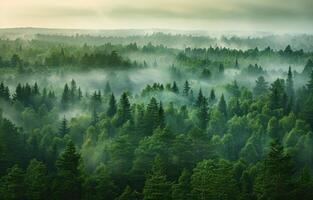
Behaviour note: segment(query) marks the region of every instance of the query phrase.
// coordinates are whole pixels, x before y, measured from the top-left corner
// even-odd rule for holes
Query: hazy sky
[[[183,29],[224,30],[290,31],[303,32],[313,32],[313,0],[111,0],[4,0],[0,0],[0,27],[4,28],[9,27],[39,27],[62,28],[91,28],[95,29],[136,28],[160,28]]]

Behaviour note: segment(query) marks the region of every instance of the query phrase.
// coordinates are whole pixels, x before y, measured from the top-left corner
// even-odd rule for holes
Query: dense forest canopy
[[[149,34],[134,31],[126,32],[91,33],[73,30],[71,35],[50,30],[22,29],[8,29],[0,31],[0,199],[96,199],[139,200],[230,199],[251,200],[313,199],[313,72],[313,35],[211,36],[202,34],[158,32]]]

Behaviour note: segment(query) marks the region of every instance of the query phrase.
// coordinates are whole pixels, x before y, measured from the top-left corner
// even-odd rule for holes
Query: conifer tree
[[[32,159],[28,167],[26,172],[25,181],[27,192],[26,194],[28,199],[37,200],[45,199],[48,191],[48,179],[46,166],[41,162],[36,160],[37,159]]]
[[[112,91],[111,92],[111,87],[109,82],[107,82],[105,86],[104,93],[106,95],[110,94]]]
[[[177,87],[176,81],[174,81],[171,89],[172,89],[173,92],[178,94],[179,92],[178,85]]]
[[[65,119],[65,115],[61,123],[61,125],[59,129],[59,135],[63,137],[64,135],[69,133],[68,123],[66,117]]]
[[[14,167],[9,168],[7,174],[0,179],[0,199],[16,200],[20,200],[25,199],[25,193],[26,191],[24,179],[25,175],[23,170],[16,165],[12,166]]]
[[[163,164],[159,155],[158,154],[155,158],[153,168],[151,173],[147,178],[145,182],[143,190],[144,200],[166,200],[170,199],[170,189],[171,185],[167,180],[166,176],[164,173],[164,169]]]
[[[271,144],[271,149],[264,162],[259,175],[256,181],[255,189],[258,198],[267,199],[288,199],[292,190],[292,179],[294,172],[294,167],[290,156],[285,154],[282,146],[276,141]]]
[[[68,106],[70,102],[71,98],[71,94],[69,88],[67,84],[65,84],[61,100],[61,104],[63,109],[69,108],[68,107]]]
[[[121,96],[119,103],[118,114],[118,123],[119,125],[123,124],[129,120],[131,119],[131,109],[128,97],[126,92],[124,92]]]
[[[218,104],[218,109],[224,116],[225,117],[227,118],[227,106],[223,93]]]
[[[191,178],[191,174],[185,169],[184,169],[181,174],[181,175],[178,180],[178,183],[173,185],[172,188],[172,200],[187,200],[191,199],[191,193],[190,195],[191,189],[190,184]]]
[[[116,102],[114,94],[112,93],[109,100],[109,106],[107,111],[107,115],[110,117],[113,117],[115,114],[117,110]]]
[[[253,87],[253,92],[256,97],[258,97],[265,94],[268,90],[268,84],[265,80],[263,76],[261,76],[256,80],[256,84],[254,88]]]
[[[212,103],[214,103],[216,100],[215,90],[213,89],[211,89],[209,101]]]
[[[57,177],[54,184],[54,190],[56,194],[55,194],[57,199],[65,200],[72,199],[80,199],[81,197],[82,188],[81,173],[79,167],[79,165],[81,157],[79,153],[77,152],[73,142],[69,142],[67,145],[65,150],[60,156],[56,162],[57,173]]]
[[[183,94],[184,96],[188,96],[189,94],[189,92],[191,88],[188,81],[186,79],[183,90]]]
[[[163,107],[162,102],[159,103],[158,118],[158,125],[161,127],[159,128],[164,128],[165,126],[165,115]]]

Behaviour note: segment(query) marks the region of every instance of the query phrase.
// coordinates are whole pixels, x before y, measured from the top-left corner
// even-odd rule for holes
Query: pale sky
[[[190,29],[213,30],[237,30],[260,31],[278,31],[313,32],[313,0],[112,0],[114,1],[106,0],[0,0],[0,28],[17,27],[36,27],[59,28],[112,29],[119,29],[138,28],[142,29],[149,28]]]

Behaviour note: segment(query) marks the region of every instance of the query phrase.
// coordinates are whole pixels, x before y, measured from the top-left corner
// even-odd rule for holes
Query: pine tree
[[[197,111],[197,115],[199,123],[199,127],[204,130],[207,128],[208,118],[209,117],[208,114],[208,108],[209,110],[207,100],[204,96],[201,103],[201,104]]]
[[[67,134],[69,133],[68,123],[66,117],[65,119],[65,115],[61,123],[61,125],[59,129],[59,135],[62,137]]]
[[[70,91],[68,86],[69,85],[65,84],[61,100],[61,104],[63,109],[64,109],[68,108],[69,102],[70,104],[71,96]]]
[[[288,96],[290,101],[291,100],[294,98],[294,90],[293,75],[291,69],[291,67],[289,67],[288,74],[286,82],[286,93]]]
[[[268,84],[265,80],[263,76],[261,76],[256,80],[256,84],[254,88],[253,87],[253,92],[256,97],[262,96],[262,95],[266,94],[266,93],[268,90]]]
[[[188,81],[186,79],[183,90],[183,94],[184,96],[188,96],[189,94],[189,92],[191,88]]]
[[[144,200],[166,200],[170,199],[170,189],[171,185],[167,180],[165,173],[164,175],[164,170],[162,162],[160,156],[156,156],[151,174],[147,177],[143,190]]]
[[[310,75],[313,71],[313,61],[310,59],[309,59],[306,64],[302,73],[305,75]]]
[[[147,106],[147,108],[145,114],[145,119],[144,117],[145,122],[145,126],[146,134],[151,135],[153,131],[154,130],[160,125],[159,120],[159,110],[157,102],[155,98],[153,96]]]
[[[26,172],[25,181],[27,192],[26,194],[28,199],[37,200],[45,199],[47,194],[48,188],[48,182],[47,171],[46,166],[41,162],[36,160],[36,159],[32,159],[28,167]]]
[[[175,81],[174,81],[171,89],[172,89],[173,92],[177,94],[179,93],[179,90],[177,85]]]
[[[131,120],[131,109],[127,94],[125,91],[121,96],[119,103],[118,114],[118,124],[121,125],[128,121],[129,120]]]
[[[8,173],[0,179],[0,199],[9,200],[20,200],[25,199],[25,193],[26,189],[25,186],[24,177],[25,175],[23,170],[21,169],[16,165],[12,166],[9,170],[8,168]]]
[[[104,90],[104,94],[107,95],[111,93],[112,91],[111,92],[111,87],[109,82],[107,82]]]
[[[39,95],[40,94],[39,89],[37,82],[35,82],[35,83],[32,90],[32,94],[35,95]]]
[[[212,103],[215,103],[216,99],[215,90],[213,89],[211,89],[209,101]]]
[[[289,195],[292,190],[292,179],[294,172],[294,167],[290,156],[285,154],[282,146],[277,142],[273,142],[271,145],[271,149],[268,155],[263,163],[260,173],[257,178],[255,188],[256,193],[258,198],[267,199],[289,199]]]
[[[72,101],[76,100],[77,94],[77,88],[76,83],[74,79],[71,80],[71,81],[70,96]]]
[[[196,102],[196,105],[199,109],[205,100],[205,97],[203,96],[201,88],[200,88]]]
[[[78,92],[77,96],[78,100],[81,100],[82,96],[83,98],[82,92],[80,87],[78,88]]]
[[[185,169],[184,169],[181,174],[181,175],[178,180],[178,183],[173,185],[172,188],[172,200],[187,200],[191,199],[191,193],[190,195],[191,189],[190,184],[191,178],[191,174]]]
[[[116,102],[114,94],[112,93],[110,97],[108,111],[107,109],[107,114],[109,117],[113,117],[115,114],[117,110]]]
[[[158,125],[161,127],[159,128],[164,128],[165,126],[165,115],[163,107],[162,102],[159,103],[158,118]]]
[[[218,104],[218,109],[224,116],[225,117],[227,118],[227,106],[223,93]]]
[[[77,152],[73,142],[69,142],[67,145],[65,150],[60,156],[56,162],[57,172],[57,177],[54,184],[54,190],[56,194],[56,198],[61,200],[76,199],[80,199],[81,197],[82,188],[81,173],[79,169],[79,165],[81,157],[79,153]]]

